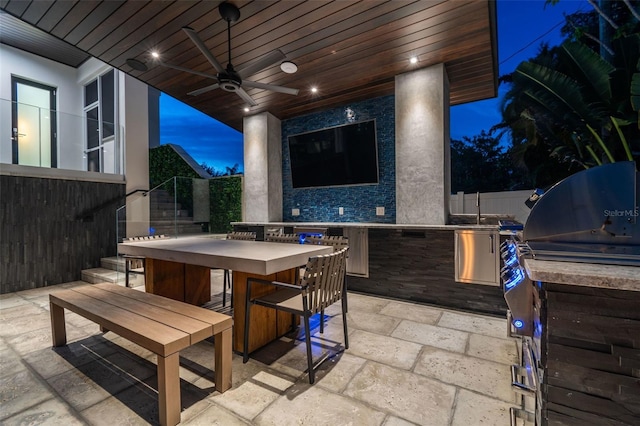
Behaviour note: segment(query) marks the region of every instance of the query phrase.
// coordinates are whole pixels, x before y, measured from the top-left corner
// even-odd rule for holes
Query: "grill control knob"
[[[509,268],[510,269],[506,269],[502,268],[504,269],[501,273],[501,278],[502,278],[504,282],[508,282],[514,277],[515,273],[515,272],[513,269]]]

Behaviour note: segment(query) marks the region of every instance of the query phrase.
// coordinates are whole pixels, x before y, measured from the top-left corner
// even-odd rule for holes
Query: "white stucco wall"
[[[136,189],[149,190],[149,129],[148,86],[136,79],[121,72],[119,82],[120,89],[119,100],[120,122],[124,130],[125,161],[124,166],[124,172],[126,180],[126,192],[130,193]],[[127,198],[127,236],[148,235],[149,231],[149,197],[143,197],[140,192]]]
[[[77,69],[4,45],[0,43],[0,163],[8,164],[12,163],[11,80],[12,75],[56,88],[57,102],[57,127],[58,133],[57,146],[58,170],[86,170],[84,154],[84,123],[83,114],[84,85],[110,69],[109,65],[92,57]],[[136,165],[144,161],[145,165],[131,174],[134,187],[148,187],[148,181],[148,104],[148,86],[116,70],[119,84],[118,99],[120,110],[119,123],[116,123],[119,135],[124,140],[126,133],[132,134],[136,144],[143,144],[137,148],[133,147],[128,151]],[[120,168],[116,173],[125,174],[125,152],[119,151]],[[123,128],[127,114],[130,115],[129,123],[131,128],[124,132]],[[125,97],[127,90],[132,92]]]
[[[75,179],[95,181],[122,181],[122,174],[126,179],[126,191],[130,192],[136,189],[149,189],[149,94],[148,86],[136,79],[116,70],[118,88],[117,99],[119,110],[116,126],[122,147],[119,153],[120,169],[117,175],[85,172],[84,145],[84,85],[110,69],[108,65],[94,58],[88,60],[77,69],[4,45],[0,43],[0,165],[0,173],[63,179]],[[11,82],[12,75],[56,88],[57,95],[58,165],[57,169],[12,165]],[[131,235],[141,235],[148,231],[148,199],[137,194],[127,199],[128,205],[132,203],[128,216],[132,213],[137,217],[128,220],[136,222],[128,230]],[[157,124],[159,111],[155,108],[151,112],[154,116],[152,121]]]
[[[12,75],[57,88],[58,132],[58,168],[79,168],[68,166],[74,165],[78,158],[82,159],[82,123],[79,118],[82,114],[82,91],[77,84],[77,69],[1,44],[0,46],[0,163],[11,163],[11,79]],[[64,125],[68,122],[77,122],[78,125],[70,126]]]

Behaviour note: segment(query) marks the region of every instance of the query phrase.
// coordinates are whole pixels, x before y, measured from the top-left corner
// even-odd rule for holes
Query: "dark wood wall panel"
[[[0,180],[0,192],[2,199],[0,209],[0,294],[47,286],[81,279],[81,269],[98,267],[101,258],[116,255],[115,210],[125,195],[125,184],[106,183],[1,175]],[[75,217],[111,200],[118,200],[95,214],[92,221],[83,222]]]
[[[626,291],[544,283],[542,293],[544,309],[543,319],[544,331],[542,343],[542,363],[545,370],[543,392],[543,414],[548,424],[577,424],[640,425],[640,292]]]
[[[369,229],[369,278],[350,276],[348,280],[349,289],[393,298],[409,300],[470,311],[505,316],[507,309],[502,290],[499,286],[491,286],[454,282],[454,230],[423,230],[415,231],[388,229]]]

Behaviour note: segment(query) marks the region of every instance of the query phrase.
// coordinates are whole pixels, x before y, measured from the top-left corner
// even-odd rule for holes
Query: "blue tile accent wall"
[[[385,96],[342,106],[334,109],[282,121],[283,193],[283,220],[299,222],[360,222],[395,223],[396,215],[395,192],[395,105],[394,96]],[[297,189],[292,188],[291,169],[289,159],[288,136],[348,123],[347,116],[348,110],[355,115],[352,121],[376,120],[379,176],[379,183],[374,185],[347,186]],[[385,207],[385,216],[376,216],[376,207]],[[292,211],[295,207],[300,210],[300,216],[293,216]],[[345,213],[339,216],[339,207],[343,207]]]

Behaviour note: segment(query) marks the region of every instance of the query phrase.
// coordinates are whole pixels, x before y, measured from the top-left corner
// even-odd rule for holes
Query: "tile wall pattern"
[[[81,270],[98,266],[101,258],[116,255],[115,209],[121,204],[125,194],[125,184],[120,184],[2,175],[0,179],[0,192],[2,200],[0,209],[0,293],[5,293],[47,286],[80,279]],[[80,220],[76,217],[114,198],[119,201],[105,206],[87,221]]]
[[[394,96],[386,96],[359,102],[317,113],[282,121],[283,197],[283,220],[301,222],[360,222],[395,223],[396,214],[395,189],[396,178],[395,165],[395,115]],[[291,168],[289,160],[288,136],[340,125],[347,124],[347,108],[355,113],[354,121],[376,120],[376,125],[378,152],[379,180],[378,185],[367,185],[336,187],[293,189],[291,181]],[[385,216],[376,216],[376,207],[385,207]],[[293,208],[299,209],[300,216],[292,216]],[[339,207],[344,207],[344,214],[339,216]]]

